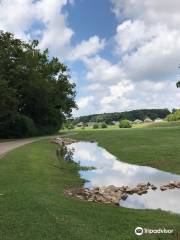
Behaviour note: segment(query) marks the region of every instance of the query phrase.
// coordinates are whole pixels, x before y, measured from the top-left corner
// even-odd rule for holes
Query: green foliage
[[[97,115],[96,120],[97,123],[103,122],[104,120],[103,115]]]
[[[67,128],[70,130],[70,129],[74,129],[74,125],[72,124],[68,124]]]
[[[180,120],[180,109],[177,110],[173,113],[168,115],[166,119],[166,120],[170,122],[171,121],[176,121]]]
[[[99,125],[98,124],[94,124],[93,127],[93,129],[98,129],[99,127]]]
[[[101,126],[103,128],[107,128],[107,124],[106,123],[102,123]]]
[[[107,124],[112,124],[112,121],[119,121],[125,119],[129,119],[127,120],[133,121],[137,119],[139,119],[143,121],[146,117],[148,117],[153,120],[157,119],[155,118],[161,118],[163,119],[171,112],[167,109],[145,109],[141,110],[137,110],[122,112],[107,113],[90,115],[86,116],[83,116],[75,119],[74,122],[76,124],[80,122],[86,123],[89,122],[104,122]]]
[[[172,121],[176,121],[174,119],[174,114],[169,114],[166,118],[166,119],[168,122]]]
[[[128,120],[124,119],[126,120],[121,120],[119,126],[121,128],[131,128],[132,126],[130,122],[128,121],[130,120]]]
[[[8,33],[0,32],[0,114],[0,137],[11,137],[30,136],[36,134],[46,134],[53,133],[60,129],[65,117],[70,115],[73,108],[77,108],[74,100],[75,94],[75,85],[69,82],[70,77],[69,76],[67,67],[56,58],[49,59],[48,51],[41,52],[38,48],[38,41],[34,41],[30,43],[26,43],[20,40],[15,38],[12,34]],[[25,133],[22,132],[24,128]]]
[[[63,124],[63,129],[70,129],[68,130],[73,129],[74,129],[74,126],[72,122],[68,120],[66,120]],[[62,128],[61,127],[61,129],[62,129]]]
[[[15,136],[20,138],[22,137],[26,137],[33,136],[37,134],[37,130],[32,119],[26,116],[20,115],[20,114],[15,117],[14,125],[13,129],[14,131],[13,135],[15,135]]]

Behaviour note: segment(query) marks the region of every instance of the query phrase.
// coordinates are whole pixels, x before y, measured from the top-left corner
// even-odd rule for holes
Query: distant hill
[[[153,120],[157,119],[155,118],[161,118],[163,119],[171,112],[167,109],[143,109],[141,110],[136,110],[121,112],[108,113],[98,114],[89,115],[85,116],[81,116],[75,119],[74,122],[75,124],[81,122],[85,123],[90,122],[105,122],[108,124],[112,123],[112,121],[117,121],[125,119],[127,119],[131,121],[133,121],[137,119],[143,120],[148,117]]]

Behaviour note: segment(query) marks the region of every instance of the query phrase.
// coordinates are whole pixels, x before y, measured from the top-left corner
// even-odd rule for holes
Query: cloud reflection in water
[[[92,187],[113,185],[118,186],[126,185],[130,186],[134,186],[141,182],[145,183],[149,182],[153,184],[158,187],[171,181],[180,181],[180,175],[173,174],[158,170],[154,168],[129,164],[120,161],[114,156],[108,152],[104,149],[100,147],[95,143],[83,142],[78,142],[70,145],[69,148],[73,147],[75,149],[73,159],[75,162],[79,162],[81,166],[87,166],[97,168],[94,170],[80,171],[80,176],[88,182],[85,183],[85,187]],[[127,201],[121,201],[121,206],[132,208],[136,208],[140,209],[143,208],[156,209],[160,208],[164,210],[180,213],[180,189],[174,189],[163,192],[159,190],[151,191],[144,195],[140,196],[135,194],[128,197]]]

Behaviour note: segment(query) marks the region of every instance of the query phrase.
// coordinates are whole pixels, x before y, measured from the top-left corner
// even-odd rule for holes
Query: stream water
[[[84,187],[88,188],[105,186],[112,185],[119,187],[125,185],[130,187],[134,187],[140,183],[145,183],[149,182],[155,185],[158,189],[155,191],[151,191],[146,194],[140,196],[136,194],[129,195],[126,201],[120,201],[120,206],[129,208],[146,209],[160,209],[173,212],[180,213],[180,189],[173,189],[165,191],[158,190],[160,186],[168,183],[171,181],[180,181],[180,175],[173,174],[155,169],[150,167],[141,166],[125,163],[120,161],[114,156],[108,152],[104,149],[98,146],[97,143],[83,142],[78,142],[72,144],[68,146],[68,150],[74,148],[72,157],[74,161],[78,163],[82,166],[91,167],[96,167],[92,170],[80,171],[80,177],[86,180]]]

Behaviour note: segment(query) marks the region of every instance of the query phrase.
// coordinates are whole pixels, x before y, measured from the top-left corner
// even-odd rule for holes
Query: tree
[[[170,122],[171,121],[179,121],[180,119],[180,109],[177,110],[173,113],[168,115],[166,118],[166,120]]]
[[[102,128],[107,128],[107,125],[104,121],[101,125]]]
[[[11,134],[13,126],[14,120],[15,122],[15,116],[16,116],[18,112],[17,110],[18,100],[16,96],[16,92],[13,88],[9,87],[8,82],[0,79],[0,137],[9,137]],[[6,134],[3,133],[6,131]]]
[[[0,126],[7,125],[3,130],[3,135],[6,136],[12,135],[12,137],[16,137],[17,131],[15,134],[16,125],[14,119],[20,116],[23,118],[23,124],[27,123],[36,128],[36,134],[46,134],[55,132],[60,128],[65,118],[71,115],[72,109],[77,107],[74,100],[76,92],[75,91],[75,84],[71,83],[68,68],[56,58],[49,59],[48,50],[41,52],[38,48],[38,41],[33,41],[29,43],[26,43],[16,38],[10,33],[5,33],[1,31],[0,35],[0,96],[4,103],[0,103]],[[12,134],[9,134],[10,126],[11,124]]]
[[[99,123],[104,121],[104,119],[102,115],[98,115],[96,118],[96,122]]]
[[[130,121],[126,119],[121,121],[120,122],[119,127],[122,128],[131,128],[132,126],[130,122],[128,122]]]
[[[82,116],[78,118],[74,119],[73,123],[74,122],[76,124],[80,122],[86,123],[89,122],[104,122],[109,125],[112,124],[113,121],[119,121],[125,119],[129,119],[127,120],[133,121],[137,119],[143,120],[147,117],[152,118],[150,119],[154,120],[157,118],[161,118],[163,119],[171,112],[167,109],[144,109],[140,110],[137,110],[122,112],[107,113],[99,114],[95,114],[86,116]]]
[[[93,125],[93,129],[98,129],[99,127],[99,125],[97,123]]]

